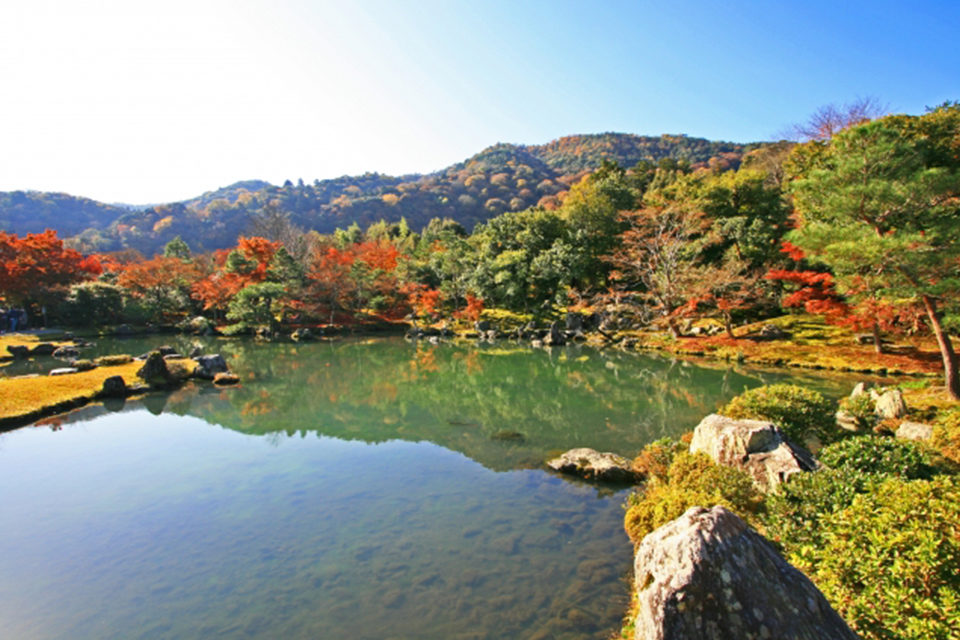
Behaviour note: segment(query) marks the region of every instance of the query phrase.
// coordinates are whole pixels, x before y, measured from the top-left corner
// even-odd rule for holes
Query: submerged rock
[[[770,422],[755,420],[738,420],[712,413],[703,419],[696,428],[690,447],[691,454],[703,450],[717,463],[742,469],[750,475],[758,489],[765,492],[771,491],[795,473],[815,470],[820,466],[810,453],[788,441],[780,429]]]
[[[58,348],[52,353],[52,356],[59,359],[67,360],[79,357],[80,354],[78,349],[72,346],[65,345]]]
[[[613,453],[607,452],[602,453],[590,448],[576,448],[568,451],[558,457],[547,462],[547,466],[559,472],[571,475],[575,475],[587,479],[607,482],[628,483],[634,482],[639,478],[632,469],[630,461],[623,457]]]
[[[305,341],[309,341],[314,339],[313,334],[309,328],[298,328],[291,333],[291,339],[298,342]]]
[[[239,384],[240,378],[235,374],[227,372],[216,373],[213,379],[213,384],[222,386]]]
[[[693,507],[682,516],[647,535],[636,550],[634,584],[637,606],[634,640],[813,640],[817,639],[856,640],[856,636],[808,578],[782,558],[771,544],[725,508],[718,506],[711,508]]]

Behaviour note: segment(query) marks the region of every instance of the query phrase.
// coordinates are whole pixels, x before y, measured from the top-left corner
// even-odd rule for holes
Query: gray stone
[[[222,372],[216,374],[213,379],[213,384],[222,386],[239,384],[240,380],[239,376],[229,372]]]
[[[902,391],[898,389],[890,389],[879,394],[876,390],[871,390],[871,395],[875,401],[875,413],[879,420],[893,418],[899,418],[904,417],[907,413],[907,407],[903,397]]]
[[[50,376],[56,376],[72,374],[78,372],[78,369],[71,367],[63,367],[52,369],[49,373]]]
[[[702,450],[717,463],[742,469],[751,476],[757,488],[765,492],[773,491],[793,474],[817,469],[819,465],[810,453],[789,441],[778,427],[769,422],[754,420],[738,420],[712,413],[703,419],[696,428],[690,446],[691,454]]]
[[[71,346],[61,346],[55,350],[52,354],[55,358],[68,360],[70,359],[79,357],[79,350]]]
[[[590,448],[575,448],[546,463],[548,467],[559,472],[588,479],[609,482],[627,483],[636,481],[638,477],[631,467],[630,461],[623,457],[609,452],[602,453]]]
[[[485,333],[491,329],[490,321],[481,320],[474,323],[474,330],[481,334]]]
[[[127,396],[127,386],[122,376],[116,375],[117,376],[112,376],[104,380],[99,396],[107,398],[121,398]]]
[[[198,357],[194,359],[198,364],[193,374],[197,378],[209,380],[213,380],[218,373],[224,373],[228,371],[227,363],[221,354],[212,354]]]
[[[202,346],[197,344],[198,345],[193,345],[188,355],[188,357],[193,359],[197,358],[201,356],[203,352]]]
[[[175,352],[173,353],[168,353],[163,356],[164,360],[177,360],[186,358],[182,354]]]
[[[896,431],[896,438],[919,441],[927,441],[932,440],[934,428],[932,425],[907,421],[903,421]]]
[[[165,356],[175,354],[177,354],[177,350],[173,347],[168,345],[164,345],[159,347],[154,350],[160,353],[160,355]]]
[[[872,383],[866,382],[861,381],[856,384],[852,391],[850,395],[851,398],[855,398],[868,392],[868,390],[872,388]]]
[[[565,319],[565,329],[568,331],[582,331],[584,327],[582,314],[574,312],[567,312]]]
[[[856,640],[856,636],[808,578],[782,558],[772,545],[738,517],[721,506],[711,508],[693,507],[677,519],[650,533],[637,548],[634,564],[634,588],[637,601],[634,640],[811,640],[815,639]]]

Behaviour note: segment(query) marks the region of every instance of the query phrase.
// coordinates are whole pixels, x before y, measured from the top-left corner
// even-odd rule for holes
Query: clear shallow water
[[[648,441],[690,429],[702,416],[745,387],[783,379],[785,375],[697,367],[651,357],[577,349],[548,352],[523,349],[415,346],[396,339],[305,345],[260,345],[242,340],[208,343],[226,355],[244,381],[242,388],[219,390],[201,385],[112,407],[88,407],[67,417],[0,435],[0,638],[606,638],[625,609],[631,548],[621,529],[623,495],[560,479],[540,469],[540,462],[554,450],[584,445],[632,455]],[[97,346],[104,352],[146,350],[160,339]],[[843,390],[837,382],[813,379],[823,390]]]

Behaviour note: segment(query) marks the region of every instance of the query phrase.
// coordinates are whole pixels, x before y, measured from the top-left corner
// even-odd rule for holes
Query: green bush
[[[864,429],[868,429],[872,427],[876,421],[876,416],[875,411],[876,403],[869,393],[862,393],[856,396],[848,397],[844,398],[840,401],[839,408],[854,416],[858,423],[859,428]]]
[[[822,528],[821,519],[838,510],[848,507],[858,495],[874,491],[885,480],[883,476],[861,472],[853,468],[842,467],[795,475],[779,487],[777,493],[768,496],[762,518],[762,530],[768,538],[789,550],[811,544],[816,545],[821,543]]]
[[[850,438],[824,447],[818,454],[820,461],[831,468],[847,468],[866,473],[874,473],[911,479],[930,478],[935,472],[922,446],[914,442],[888,437],[872,435],[863,435]]]
[[[669,468],[677,454],[689,450],[689,445],[681,441],[677,441],[669,437],[666,437],[648,444],[633,460],[632,467],[635,472],[642,474],[649,479],[656,479],[666,481]]]
[[[842,436],[836,424],[834,405],[816,391],[793,385],[779,384],[755,388],[747,391],[731,400],[719,413],[737,419],[749,419],[766,420],[779,426],[790,440],[802,445],[812,436],[824,444],[832,442]]]
[[[721,505],[751,521],[762,503],[762,497],[754,486],[751,477],[739,469],[715,464],[710,457],[703,453],[679,452],[674,458],[667,472],[665,480],[653,479],[641,493],[630,495],[625,516],[625,530],[635,545],[640,543],[644,537],[655,529],[680,516],[689,508],[695,506],[710,507]]]
[[[944,640],[957,638],[960,622],[960,486],[956,477],[940,476],[931,481],[890,478],[874,491],[856,496],[848,507],[825,516],[821,524],[824,530],[821,544],[804,544],[788,549],[787,559],[810,577],[840,614],[865,640]]]
[[[932,443],[942,456],[956,464],[960,464],[960,410],[943,411],[936,420]]]

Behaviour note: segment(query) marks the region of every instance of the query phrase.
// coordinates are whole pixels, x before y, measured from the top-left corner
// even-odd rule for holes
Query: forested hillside
[[[741,157],[751,146],[674,135],[647,137],[628,134],[605,133],[569,136],[538,147],[498,143],[459,163],[429,175],[390,176],[374,173],[305,183],[300,180],[277,186],[258,180],[241,181],[182,202],[145,207],[120,208],[62,194],[27,193],[0,194],[0,230],[21,234],[53,228],[85,252],[134,249],[151,256],[177,235],[188,238],[193,250],[209,250],[234,246],[237,236],[250,230],[251,218],[268,207],[288,213],[292,222],[303,229],[327,233],[356,223],[362,228],[379,221],[398,222],[402,217],[413,230],[422,230],[432,218],[451,218],[468,229],[506,211],[520,211],[536,206],[555,210],[572,184],[607,161],[628,168],[643,163],[675,162],[692,167],[737,168]]]

